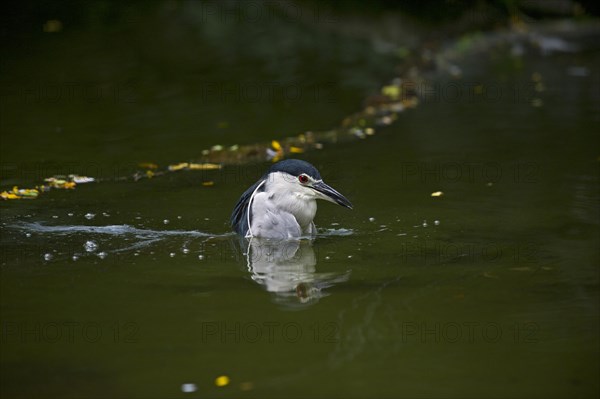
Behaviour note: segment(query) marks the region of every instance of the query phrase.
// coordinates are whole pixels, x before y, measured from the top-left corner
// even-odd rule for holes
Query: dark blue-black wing
[[[231,225],[234,230],[240,235],[245,236],[248,230],[248,217],[247,212],[249,212],[249,203],[252,195],[256,189],[263,181],[263,179],[261,179],[247,189],[242,195],[235,206],[230,219]]]

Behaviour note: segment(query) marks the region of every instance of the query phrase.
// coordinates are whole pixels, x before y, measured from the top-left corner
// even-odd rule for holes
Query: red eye
[[[298,176],[298,181],[299,179],[300,183],[305,184],[307,183],[309,179],[308,178],[307,176],[303,174],[303,175]]]

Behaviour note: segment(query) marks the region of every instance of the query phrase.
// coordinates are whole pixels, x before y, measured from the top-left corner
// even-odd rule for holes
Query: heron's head
[[[267,174],[267,192],[271,193],[290,193],[300,200],[309,201],[317,199],[323,199],[351,209],[352,205],[348,199],[323,181],[319,172],[314,166],[305,161],[294,159],[287,159],[279,162],[273,165],[269,170]]]

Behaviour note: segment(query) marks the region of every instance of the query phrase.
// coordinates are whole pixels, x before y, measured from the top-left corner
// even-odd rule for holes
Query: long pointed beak
[[[320,196],[321,198],[340,205],[348,208],[352,210],[353,207],[350,201],[341,194],[331,187],[325,183],[320,181],[313,184],[312,187],[313,189],[321,194]]]

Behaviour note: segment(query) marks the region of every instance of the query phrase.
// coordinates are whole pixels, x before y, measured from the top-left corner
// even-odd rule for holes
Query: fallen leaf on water
[[[0,197],[5,200],[20,199],[33,199],[37,198],[39,194],[39,190],[35,189],[20,189],[15,185],[11,191],[5,191],[0,193]]]
[[[203,183],[202,181],[202,186],[208,187],[213,186],[214,186],[214,182],[212,181],[204,181]]]
[[[272,140],[271,145],[273,149],[279,152],[280,151],[282,151],[282,148],[280,143],[276,140]]]
[[[59,178],[53,177],[48,178],[44,179],[45,182],[49,183],[49,186],[54,187],[59,186],[65,183],[66,181],[66,180]],[[15,188],[13,188],[13,191],[15,191]]]
[[[168,170],[171,171],[176,171],[184,169],[188,167],[189,163],[178,163],[180,164],[170,165],[168,166]]]
[[[44,179],[45,182],[47,182],[49,187],[60,189],[71,189],[75,188],[76,184],[74,181],[69,181],[65,179],[61,177],[52,177]]]
[[[445,194],[441,191],[437,191],[432,193],[431,192],[431,197],[440,197],[444,195]]]
[[[223,165],[211,163],[204,163],[200,164],[196,163],[191,163],[188,165],[188,169],[193,170],[214,170],[221,169]]]
[[[303,153],[304,151],[303,149],[299,147],[291,146],[290,148],[290,152],[293,153]]]
[[[276,162],[280,160],[283,156],[284,154],[283,149],[280,143],[276,140],[272,140],[271,144],[272,148],[272,149],[267,148],[267,159],[272,160],[270,161]]]
[[[219,387],[223,387],[228,385],[230,381],[230,379],[228,376],[224,375],[220,376],[218,376],[215,380],[215,385]]]
[[[39,195],[39,191],[36,189],[20,189],[17,194],[24,197],[35,198]]]
[[[401,92],[401,88],[399,86],[393,85],[387,85],[389,86],[384,86],[381,91],[382,94],[388,97],[393,100],[397,100],[400,96]]]
[[[11,192],[3,191],[5,192],[0,193],[0,197],[5,200],[19,199],[21,198],[17,195]]]

